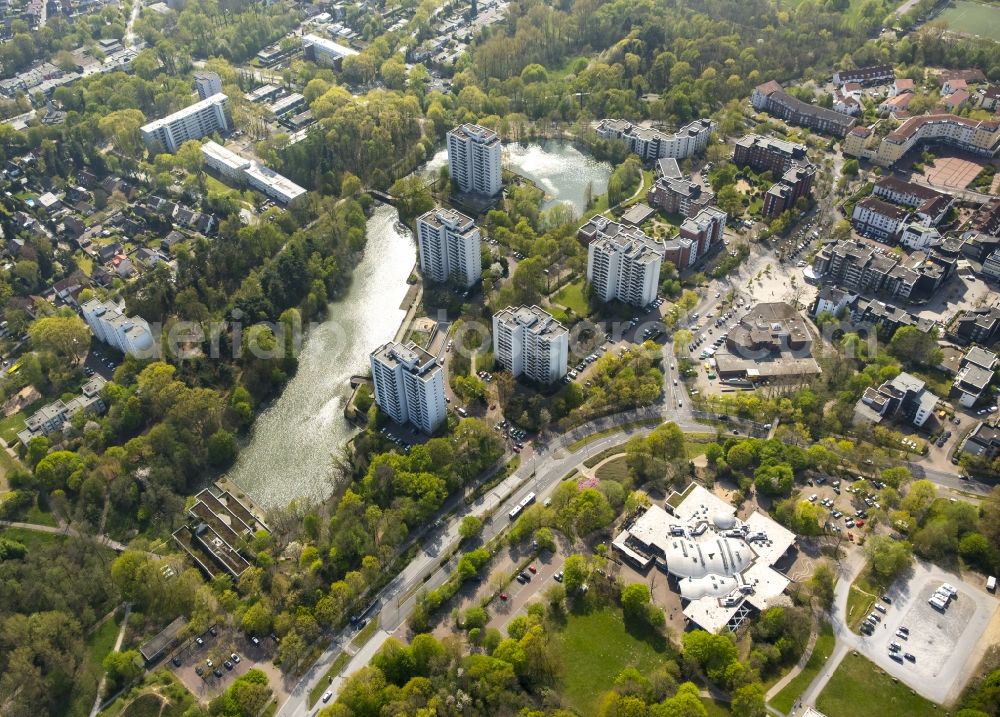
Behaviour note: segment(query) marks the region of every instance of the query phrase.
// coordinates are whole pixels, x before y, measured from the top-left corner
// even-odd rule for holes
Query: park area
[[[947,23],[948,29],[957,33],[973,35],[1000,41],[1000,6],[985,4],[968,0],[954,0],[936,19]]]

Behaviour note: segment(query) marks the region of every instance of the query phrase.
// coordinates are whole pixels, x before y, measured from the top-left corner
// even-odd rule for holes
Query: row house
[[[953,204],[953,197],[946,193],[890,175],[879,179],[874,185],[872,194],[889,202],[906,206],[914,209],[914,213],[920,221],[935,226],[941,222]]]

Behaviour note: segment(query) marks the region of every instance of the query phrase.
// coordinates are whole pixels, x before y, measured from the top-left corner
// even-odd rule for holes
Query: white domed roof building
[[[733,507],[700,485],[692,483],[671,513],[655,505],[650,507],[620,534],[613,543],[613,548],[628,563],[643,571],[653,565],[669,575],[670,584],[682,597],[685,616],[700,627],[713,632],[726,628],[737,629],[752,615],[775,602],[791,580],[773,567],[794,544],[795,535],[768,517],[756,511],[744,522],[737,518]]]

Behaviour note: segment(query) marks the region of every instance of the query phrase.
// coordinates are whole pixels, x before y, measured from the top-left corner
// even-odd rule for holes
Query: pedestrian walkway
[[[819,634],[819,626],[814,619],[812,630],[806,648],[799,660],[793,668],[770,688],[765,696],[765,701],[769,701],[774,698],[777,694],[803,670],[811,657]]]

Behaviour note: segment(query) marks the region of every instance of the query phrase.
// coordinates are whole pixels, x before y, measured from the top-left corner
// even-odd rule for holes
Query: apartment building
[[[814,260],[814,269],[828,282],[857,292],[882,293],[890,297],[909,300],[931,296],[955,270],[956,260],[952,257],[944,256],[937,253],[918,251],[901,261],[887,250],[877,249],[858,241],[841,241],[824,247]]]
[[[666,133],[656,129],[639,127],[624,119],[602,119],[595,129],[600,137],[607,139],[616,139],[626,142],[631,152],[636,154],[645,161],[653,161],[663,158],[685,159],[704,150],[707,145],[714,123],[709,119],[697,119],[673,133]]]
[[[66,401],[59,399],[42,407],[25,420],[25,428],[18,433],[18,439],[26,447],[34,437],[44,436],[59,431],[72,416],[81,411],[99,415],[107,409],[100,393],[107,380],[97,374],[83,384],[80,395]]]
[[[878,65],[848,70],[840,70],[833,75],[833,82],[838,85],[854,82],[864,85],[874,85],[892,83],[895,79],[895,75],[892,66],[887,64]]]
[[[1000,153],[1000,120],[976,120],[949,114],[937,114],[912,117],[881,139],[876,148],[867,147],[871,134],[851,133],[844,144],[844,154],[866,158],[883,167],[891,166],[901,159],[907,152],[923,143],[939,143],[980,156],[995,157]]]
[[[702,209],[693,217],[686,218],[679,227],[679,238],[690,242],[689,256],[687,265],[675,264],[679,269],[691,266],[701,259],[715,247],[723,242],[723,234],[728,215],[720,209],[714,206],[709,206]]]
[[[747,166],[757,172],[771,171],[775,176],[785,173],[795,163],[807,163],[807,149],[804,145],[755,134],[747,134],[737,141],[734,148],[733,162],[742,167]]]
[[[198,139],[216,132],[228,132],[231,128],[231,122],[228,115],[228,97],[220,92],[165,117],[146,124],[139,129],[144,143],[151,153],[164,152],[174,153],[183,142],[193,139]]]
[[[894,205],[881,200],[873,196],[868,196],[859,201],[855,206],[852,216],[852,221],[859,230],[872,232],[884,239],[895,238],[910,219],[910,213]]]
[[[913,208],[916,216],[920,221],[933,226],[939,224],[953,204],[953,196],[925,186],[903,180],[893,175],[878,178],[874,185],[872,194],[889,202]]]
[[[844,137],[856,123],[856,119],[838,112],[801,101],[785,92],[780,84],[772,80],[755,88],[751,96],[751,103],[755,109],[768,113],[791,124],[807,127],[821,133],[831,134],[840,137]]]
[[[899,238],[899,244],[911,250],[923,250],[938,245],[941,241],[941,235],[934,227],[926,225],[916,221],[912,221],[903,225]]]
[[[651,303],[656,297],[659,284],[660,269],[664,256],[663,246],[650,238],[639,228],[624,225],[597,214],[588,224],[593,228],[594,238],[588,243],[587,279],[594,293],[604,302],[616,300],[635,306],[642,307]]]
[[[371,352],[370,359],[376,404],[398,424],[410,423],[426,434],[432,434],[446,418],[446,406],[443,370],[432,355],[411,341],[404,345],[390,342]]]
[[[976,211],[970,222],[970,229],[984,234],[993,235],[1000,233],[1000,197],[993,197]]]
[[[996,354],[980,347],[974,346],[968,350],[962,358],[952,388],[951,395],[959,398],[959,402],[963,407],[970,408],[979,400],[993,380],[998,359]]]
[[[193,76],[194,80],[195,88],[200,100],[204,100],[216,94],[222,94],[222,83],[221,79],[217,73],[209,71],[196,71]]]
[[[660,177],[654,183],[647,194],[647,201],[653,207],[661,209],[668,213],[680,214],[685,217],[693,217],[714,202],[715,196],[713,192],[699,184],[694,183],[684,179],[673,179],[666,177]]]
[[[996,306],[990,307],[966,310],[959,315],[953,327],[954,334],[965,341],[989,345],[1000,335],[1000,307]]]
[[[878,328],[879,336],[887,340],[891,338],[900,327],[911,326],[924,333],[929,332],[935,328],[936,322],[930,319],[920,317],[897,306],[878,300],[867,300],[858,298],[851,308],[851,317],[854,322],[870,324]]]
[[[550,383],[558,380],[566,375],[568,358],[568,331],[549,314],[537,306],[522,306],[517,308],[507,307],[493,316],[493,348],[496,364],[511,371],[514,377],[524,376],[539,383]]]
[[[461,192],[492,196],[499,194],[502,187],[501,176],[501,143],[497,133],[487,128],[473,124],[463,124],[447,132],[447,150],[450,176],[457,184]]]
[[[809,197],[816,172],[816,167],[810,163],[799,164],[795,163],[783,174],[780,180],[770,187],[764,198],[762,213],[765,218],[772,219],[794,206],[795,202],[801,197]]]
[[[148,323],[139,316],[129,317],[124,314],[124,305],[118,305],[110,301],[101,301],[97,299],[90,299],[81,306],[83,317],[96,338],[124,353],[139,358],[148,358],[152,356],[154,345],[154,339]]]
[[[417,218],[416,225],[421,269],[425,277],[441,284],[453,279],[467,288],[479,281],[482,273],[481,242],[480,230],[471,218],[453,209],[447,209],[438,207]]]
[[[855,421],[876,424],[887,418],[892,418],[898,415],[907,420],[917,427],[921,427],[932,414],[939,400],[937,396],[927,390],[925,382],[903,371],[893,379],[885,382],[877,388],[866,388],[855,408]]]
[[[340,70],[344,57],[358,55],[357,51],[328,39],[314,34],[304,34],[302,38],[303,53],[305,58],[318,64]]]
[[[210,140],[202,145],[201,150],[205,166],[216,171],[224,178],[237,183],[244,183],[280,203],[288,205],[305,196],[307,191],[290,180],[256,161],[247,159]]]

